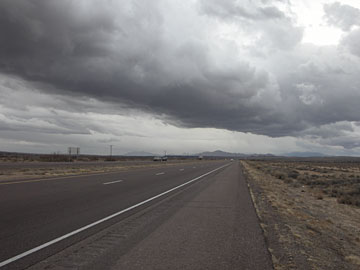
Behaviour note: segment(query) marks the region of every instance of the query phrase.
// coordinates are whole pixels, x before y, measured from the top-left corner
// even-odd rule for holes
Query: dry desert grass
[[[275,269],[360,269],[360,209],[359,205],[360,163],[310,163],[279,161],[242,161],[256,208],[272,255]]]
[[[41,178],[61,177],[68,176],[77,175],[96,174],[109,173],[135,169],[150,168],[179,165],[185,163],[185,164],[203,162],[191,160],[187,161],[181,160],[177,160],[169,162],[163,162],[135,163],[137,162],[129,163],[123,162],[91,164],[90,165],[84,164],[69,163],[67,164],[50,164],[31,167],[21,166],[21,163],[15,163],[20,165],[19,166],[13,167],[0,167],[0,182],[6,182],[14,180],[36,179]],[[205,162],[211,162],[210,160]]]

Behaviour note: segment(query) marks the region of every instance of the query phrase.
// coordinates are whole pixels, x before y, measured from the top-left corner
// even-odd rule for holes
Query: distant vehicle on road
[[[155,156],[153,159],[153,161],[167,161],[168,158],[165,156],[160,157],[162,156]]]
[[[201,155],[199,155],[198,158],[198,160],[203,160],[203,156]]]

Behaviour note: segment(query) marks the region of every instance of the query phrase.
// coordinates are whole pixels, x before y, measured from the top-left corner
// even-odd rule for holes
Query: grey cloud
[[[142,114],[134,110],[115,103],[105,103],[97,100],[79,96],[78,97],[55,94],[48,94],[38,89],[39,85],[35,83],[29,82],[17,77],[0,75],[0,130],[5,131],[52,134],[75,135],[90,135],[95,132],[100,134],[111,134],[114,136],[123,136],[146,137],[146,135],[135,132],[131,132],[126,129],[115,130],[108,127],[100,121],[92,120],[93,115],[97,116],[106,115],[111,117],[112,115],[127,117],[130,113],[133,117]],[[121,127],[120,123],[116,125]]]
[[[291,54],[287,54],[285,59],[276,55],[270,62],[281,68],[273,70],[276,72],[282,99],[281,107],[278,109],[286,116],[283,120],[283,127],[291,127],[286,131],[293,136],[305,136],[305,134],[311,134],[318,135],[317,127],[333,123],[345,121],[353,122],[359,120],[360,108],[356,105],[360,99],[359,89],[360,85],[358,61],[350,61],[335,47],[319,48],[315,46],[304,46],[299,48]],[[345,126],[335,126],[329,125],[328,129],[341,130]],[[290,120],[294,126],[289,125]]]
[[[348,35],[343,38],[342,43],[344,46],[348,48],[351,53],[359,57],[360,57],[360,45],[359,47],[360,41],[360,29],[356,29],[356,30],[351,31]]]
[[[341,145],[343,148],[348,150],[353,149],[360,148],[360,143],[358,139],[358,136],[350,135],[346,135],[342,136],[317,140],[317,142],[323,145],[332,146],[337,146]]]
[[[317,48],[309,48],[299,45],[302,35],[302,29],[294,26],[293,22],[268,1],[259,1],[232,9],[234,1],[201,1],[202,11],[210,15],[188,24],[192,27],[184,27],[186,19],[179,21],[171,16],[171,10],[164,10],[165,1],[130,1],[123,3],[115,1],[77,1],[37,0],[27,1],[7,0],[0,2],[0,30],[2,39],[0,43],[0,73],[17,75],[26,81],[26,87],[33,87],[57,96],[58,104],[45,98],[39,106],[49,104],[59,111],[63,105],[65,110],[73,112],[102,111],[120,114],[129,109],[146,111],[176,125],[188,127],[213,127],[272,136],[304,136],[301,132],[315,126],[346,120],[357,121],[360,114],[358,107],[358,62],[347,63],[336,50],[328,51]],[[259,50],[268,50],[266,59],[251,61],[240,48],[233,46],[224,55],[219,48],[209,42],[206,32],[217,19],[232,20],[250,34],[253,32],[261,36],[254,45]],[[41,119],[59,127],[73,129],[76,123],[69,118],[62,120],[54,113]],[[80,132],[112,132],[101,126],[94,125],[81,118],[84,122],[78,127]],[[313,85],[313,90],[300,90],[301,86]],[[14,82],[8,82],[8,88],[21,87]],[[204,30],[198,30],[198,24],[203,23]],[[268,66],[256,63],[267,60]],[[316,104],[314,97],[324,101]]]
[[[271,118],[267,109],[260,104],[247,104],[250,98],[267,87],[268,80],[266,72],[258,70],[245,62],[236,60],[215,69],[207,53],[208,45],[197,36],[188,37],[179,45],[173,44],[163,34],[165,26],[161,15],[156,4],[144,6],[136,1],[130,2],[131,12],[120,9],[120,14],[113,14],[111,7],[105,8],[97,5],[95,9],[89,4],[79,8],[74,1],[45,1],[1,1],[1,31],[9,37],[1,43],[0,54],[0,69],[4,72],[16,74],[28,80],[44,82],[56,87],[52,90],[61,89],[72,94],[88,95],[107,101],[126,103],[148,111],[169,114],[177,123],[179,119],[182,125],[212,127],[250,131],[256,129],[251,116],[256,114],[257,123],[265,125]],[[92,4],[100,3],[93,0]]]
[[[245,19],[256,20],[264,20],[281,19],[285,17],[284,13],[274,6],[266,6],[268,5],[260,6],[261,2],[256,3],[256,0],[252,3],[248,1],[238,1],[226,0],[222,1],[214,0],[201,0],[201,9],[204,13],[224,19],[228,20],[241,18]]]
[[[270,45],[269,47],[275,48],[283,50],[288,50],[294,48],[302,40],[303,34],[303,29],[300,27],[295,27],[289,20],[284,20],[282,23],[274,22],[267,23],[262,26],[262,29],[264,29],[263,36],[259,41],[259,45],[262,46]]]
[[[228,0],[224,1],[212,0],[203,0],[201,3],[201,9],[203,13],[225,21],[235,23],[244,30],[256,36],[256,34],[261,34],[256,45],[258,47],[285,50],[292,49],[301,41],[303,34],[303,28],[295,26],[291,18],[285,15],[285,13],[275,6],[276,1],[236,1]]]
[[[311,127],[309,129],[302,131],[302,137],[308,140],[316,143],[320,146],[337,147],[341,146],[342,148],[343,154],[348,155],[352,153],[347,151],[354,150],[355,152],[351,154],[357,153],[356,152],[356,148],[360,148],[360,144],[358,138],[359,132],[356,128],[356,122],[342,121],[340,122],[336,122],[334,123]],[[339,154],[342,151],[339,149]]]
[[[62,125],[61,121],[54,123],[50,123],[46,120],[40,121],[38,119],[34,121],[28,121],[25,123],[21,121],[23,119],[9,118],[8,121],[4,121],[0,120],[0,129],[3,131],[11,131],[15,132],[19,131],[44,133],[51,134],[62,134],[66,135],[73,134],[91,134],[86,130],[81,130],[78,125],[72,124],[68,122],[66,123],[66,127],[62,128],[61,125]],[[54,122],[53,118],[51,118],[50,122]]]
[[[333,25],[339,27],[344,31],[348,31],[351,30],[352,26],[356,25],[360,25],[360,9],[350,6],[351,5],[342,4],[339,2],[335,2],[331,4],[325,4],[324,6],[325,16],[329,25]]]
[[[346,134],[350,134],[354,132],[354,129],[351,123],[346,121],[341,121],[343,122],[338,122],[319,126],[315,127],[312,127],[302,132],[305,135],[310,134],[308,135],[315,138],[330,139],[328,138],[342,137],[346,135]]]

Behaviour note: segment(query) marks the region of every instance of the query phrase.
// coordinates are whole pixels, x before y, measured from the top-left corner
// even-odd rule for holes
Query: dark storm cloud
[[[243,6],[231,1],[201,1],[198,6],[201,13],[199,21],[192,21],[192,16],[188,19],[183,9],[167,10],[167,1],[114,1],[2,0],[0,4],[0,72],[19,76],[38,85],[45,91],[56,94],[71,95],[75,101],[92,97],[107,102],[140,109],[144,111],[167,116],[167,121],[188,127],[212,127],[275,136],[298,135],[316,125],[323,125],[340,121],[357,121],[360,111],[355,104],[360,95],[351,88],[359,85],[349,73],[357,71],[329,53],[322,58],[316,49],[298,48],[303,32],[283,12],[269,1],[245,1]],[[250,50],[261,52],[272,62],[269,66],[252,63],[243,52],[231,43],[224,45],[226,49],[211,43],[207,38],[212,26],[219,20],[236,25],[249,35],[258,36]],[[72,104],[69,100],[66,110],[73,110],[75,106],[86,110],[85,102]],[[347,96],[339,96],[339,89],[351,78],[351,83],[342,90]],[[339,101],[346,102],[351,98],[349,107],[339,106]],[[66,123],[54,120],[53,124],[66,127]],[[87,132],[87,126],[83,125],[78,132]],[[287,51],[284,57],[277,59],[282,50]]]
[[[46,0],[20,1],[13,0],[0,2],[0,30],[4,38],[0,44],[0,71],[19,75],[29,80],[48,83],[56,89],[93,96],[105,100],[116,100],[158,113],[166,113],[173,117],[175,122],[179,120],[186,126],[206,126],[249,131],[256,129],[258,124],[269,124],[271,113],[260,104],[248,103],[258,90],[267,88],[268,80],[266,73],[257,70],[244,62],[239,61],[217,68],[212,67],[208,55],[203,51],[207,51],[207,44],[197,37],[186,39],[180,44],[170,44],[164,35],[164,27],[162,17],[156,4],[149,5],[134,1],[126,7],[113,7],[113,1],[107,1],[107,5],[99,5],[99,1],[50,1]],[[263,10],[261,14],[272,17],[276,12]]]
[[[282,81],[281,89],[286,89],[289,91],[283,91],[284,99],[294,99],[288,102],[295,112],[299,120],[303,120],[316,126],[343,121],[357,121],[359,111],[356,105],[360,98],[358,90],[360,83],[358,76],[360,70],[356,61],[349,61],[340,54],[338,56],[336,47],[331,47],[319,49],[314,46],[310,46],[296,54],[301,55],[301,59],[288,59],[296,68],[291,70]],[[292,110],[288,107],[287,111],[291,114]]]
[[[94,133],[111,134],[115,136],[147,137],[143,134],[134,132],[130,132],[125,128],[119,130],[115,130],[100,121],[93,120],[94,118],[104,115],[111,117],[115,115],[125,117],[131,115],[136,117],[140,113],[125,106],[120,106],[116,103],[102,102],[98,100],[82,96],[76,96],[60,95],[52,93],[49,94],[44,91],[40,91],[41,84],[36,83],[32,83],[15,76],[5,76],[0,74],[0,129],[3,133],[2,134],[14,132],[53,134],[72,135],[90,135]],[[111,119],[107,122],[111,123]]]

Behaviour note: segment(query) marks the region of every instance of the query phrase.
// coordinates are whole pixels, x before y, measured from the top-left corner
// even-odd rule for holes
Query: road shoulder
[[[213,183],[190,201],[177,202],[184,204],[179,211],[126,254],[119,259],[112,269],[263,269],[272,269],[271,259],[266,247],[264,238],[245,182],[237,163],[214,176]]]
[[[178,192],[150,206],[146,207],[92,236],[35,265],[29,269],[33,269],[146,269],[258,269],[262,270],[273,269],[271,260],[247,186],[238,163],[234,162],[231,166],[216,172]]]

